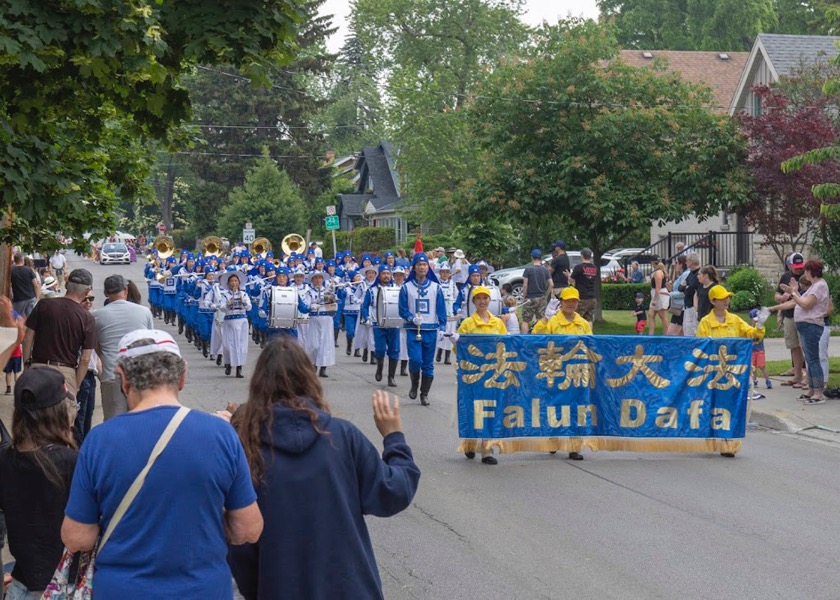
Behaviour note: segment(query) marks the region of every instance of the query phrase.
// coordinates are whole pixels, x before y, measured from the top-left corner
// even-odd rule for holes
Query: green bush
[[[635,302],[635,293],[642,291],[645,295],[645,307],[650,303],[650,288],[649,284],[634,284],[624,283],[614,284],[602,283],[601,288],[601,302],[602,310],[630,310]]]
[[[428,252],[439,246],[447,249],[451,247],[461,247],[461,241],[452,235],[446,234],[439,234],[435,235],[421,235],[424,251]],[[400,246],[408,251],[413,249],[416,240],[416,236],[410,233],[407,240]]]
[[[175,249],[185,249],[192,252],[196,249],[196,239],[189,230],[179,229],[173,229],[166,234],[173,238]]]
[[[828,286],[834,307],[834,312],[832,316],[832,324],[840,324],[840,275],[824,273],[824,278]]]
[[[725,282],[727,289],[735,294],[730,306],[732,311],[747,310],[757,306],[773,303],[773,296],[772,289],[765,278],[757,270],[747,267],[740,266],[730,272]]]
[[[385,250],[395,247],[395,229],[388,227],[363,227],[347,231],[336,231],[336,245],[339,252],[350,248],[356,258],[366,252],[382,254]],[[325,245],[331,252],[331,235],[325,239]]]

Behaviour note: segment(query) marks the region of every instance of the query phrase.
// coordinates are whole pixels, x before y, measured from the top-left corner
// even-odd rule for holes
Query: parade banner
[[[522,451],[578,451],[582,449],[649,452],[737,452],[745,434],[749,388],[752,340],[738,338],[524,335],[462,335],[457,344],[458,416],[460,451],[480,451],[482,446],[494,446],[502,453]]]

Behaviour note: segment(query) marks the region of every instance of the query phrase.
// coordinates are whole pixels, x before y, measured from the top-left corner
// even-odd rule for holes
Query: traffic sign
[[[336,214],[332,216],[327,216],[325,219],[326,230],[330,231],[331,230],[338,230],[340,227],[339,222],[339,218]]]
[[[332,216],[336,215],[336,207],[335,205],[331,205],[326,207],[326,213],[328,216]]]
[[[243,243],[248,244],[253,244],[255,237],[255,230],[252,228],[243,229],[242,238]]]
[[[160,232],[161,234],[165,233],[166,229],[166,225],[162,222],[158,224],[159,233]]]

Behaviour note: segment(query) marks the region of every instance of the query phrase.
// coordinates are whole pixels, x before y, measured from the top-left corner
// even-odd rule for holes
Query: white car
[[[521,302],[521,291],[523,280],[524,269],[529,265],[497,270],[488,277],[499,287],[510,282],[512,289],[512,294]],[[612,277],[616,276],[623,267],[616,259],[605,253],[601,259],[601,277],[602,281],[610,281]],[[571,269],[581,263],[580,251],[567,251]],[[543,260],[543,264],[547,266],[551,259],[551,255]]]
[[[100,255],[100,265],[113,264],[130,264],[131,262],[130,254],[125,243],[104,243]]]

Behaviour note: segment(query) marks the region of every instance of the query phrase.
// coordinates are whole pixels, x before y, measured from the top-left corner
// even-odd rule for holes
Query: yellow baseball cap
[[[580,296],[579,292],[576,288],[572,287],[567,287],[562,290],[560,297],[561,300],[568,300],[573,299],[580,300]]]
[[[490,297],[490,293],[489,289],[485,286],[475,286],[472,291],[472,297],[473,303],[477,295],[485,295]]]
[[[727,290],[721,285],[715,285],[708,291],[708,296],[710,300],[718,300],[731,297],[735,294]]]

